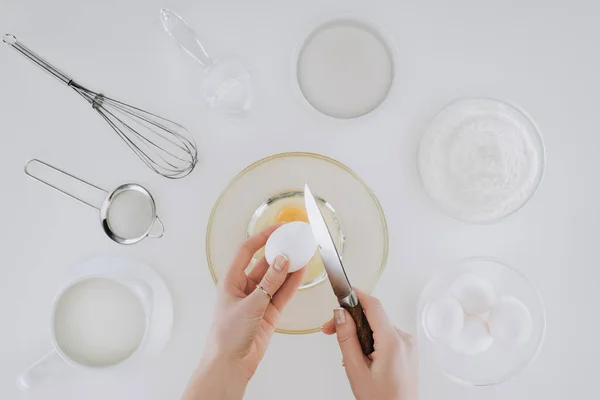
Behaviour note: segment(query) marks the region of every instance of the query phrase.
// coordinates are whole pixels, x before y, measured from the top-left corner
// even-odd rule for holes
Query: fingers
[[[358,289],[355,289],[362,307],[369,323],[374,333],[381,332],[388,332],[393,330],[394,328],[385,312],[381,303],[378,299]]]
[[[363,376],[369,371],[368,362],[362,351],[357,334],[356,325],[348,312],[342,308],[338,308],[334,310],[334,320],[337,340],[343,356],[343,363],[350,380],[354,377]]]
[[[267,228],[249,238],[241,245],[223,281],[223,287],[229,291],[233,289],[238,296],[242,297],[246,295],[247,278],[244,272],[251,260],[253,255],[261,248],[264,246],[269,236],[280,225],[275,225]]]
[[[298,288],[302,283],[307,269],[305,267],[293,273],[288,275],[284,283],[273,296],[272,302],[278,311],[282,311],[286,304],[289,302],[296,292]],[[253,266],[252,270],[248,273],[248,279],[246,287],[246,294],[252,293],[266,273],[269,267],[269,266],[264,256]]]
[[[229,273],[244,271],[247,267],[255,253],[265,245],[270,235],[282,224],[277,224],[268,227],[256,234],[245,240],[240,247],[232,263]]]
[[[396,328],[392,325],[379,300],[358,289],[355,289],[368,321],[374,333],[375,345],[375,350],[385,350],[389,345],[395,341],[397,337]],[[334,318],[324,324],[321,328],[322,332],[328,335],[336,333],[337,327]],[[407,334],[398,334],[401,338],[406,339]],[[376,356],[375,353],[370,357],[372,358]]]
[[[262,279],[266,273],[269,267],[265,257],[263,255],[255,264],[252,268],[247,275],[246,291],[246,295],[250,294],[254,290],[256,286]]]
[[[272,299],[285,281],[287,276],[287,271],[289,267],[289,260],[284,256],[281,255],[276,257],[272,267],[271,265],[258,285],[264,290],[257,288],[247,297],[250,303],[256,310],[260,310],[263,314]],[[266,295],[263,290],[267,293]]]
[[[297,291],[298,287],[302,284],[306,271],[306,267],[305,267],[289,275],[283,284],[275,294],[271,302],[280,313],[293,297]]]
[[[392,326],[380,302],[377,298],[373,297],[359,289],[354,288],[359,298],[359,300],[371,327],[374,332],[385,330],[389,330]],[[336,332],[335,325],[335,319],[331,319],[321,327],[322,332],[328,335],[334,334]]]
[[[335,322],[335,321],[332,317],[332,319],[328,321],[323,325],[321,327],[321,331],[327,335],[331,335],[336,333]]]
[[[396,333],[397,333],[401,340],[402,346],[402,351],[408,356],[416,356],[418,359],[418,348],[415,340],[413,336],[406,332],[398,328],[395,328]]]
[[[268,305],[263,315],[263,318],[267,324],[271,327],[271,332],[275,330],[280,313],[288,302],[292,299],[298,288],[303,281],[306,269],[302,267],[302,269],[288,275],[284,283],[275,294],[271,300],[271,304]]]
[[[396,327],[395,328],[395,329],[400,338],[406,342],[407,344],[412,345],[414,344],[414,339],[412,335]]]

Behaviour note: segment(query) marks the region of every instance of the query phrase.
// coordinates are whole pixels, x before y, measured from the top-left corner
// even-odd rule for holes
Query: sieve
[[[164,225],[156,214],[156,208],[154,199],[148,190],[138,184],[132,183],[123,184],[110,191],[104,189],[47,163],[33,158],[26,164],[24,169],[26,174],[36,180],[90,207],[98,210],[103,230],[110,239],[120,244],[128,245],[137,243],[147,237],[156,238],[162,237],[164,233]],[[104,200],[97,206],[98,201],[94,201],[85,197],[76,195],[52,183],[30,170],[37,165],[60,174],[64,177],[82,184],[88,189],[94,190],[94,197],[101,196]],[[134,207],[125,213],[117,214],[116,210],[121,207],[124,201]],[[134,204],[130,202],[134,197],[142,201]],[[152,233],[156,225],[160,228],[158,233]],[[132,231],[132,225],[137,225],[138,230]],[[131,221],[132,217],[136,217],[137,221]]]

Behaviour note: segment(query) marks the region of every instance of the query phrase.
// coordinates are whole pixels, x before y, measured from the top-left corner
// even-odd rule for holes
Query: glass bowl
[[[359,16],[351,15],[338,15],[313,25],[310,31],[297,45],[292,58],[292,77],[295,88],[305,104],[314,110],[328,117],[344,120],[362,117],[378,109],[388,98],[396,80],[398,54],[393,39],[383,28]]]
[[[456,382],[470,386],[488,386],[498,384],[518,375],[535,360],[541,348],[546,330],[546,312],[541,296],[532,283],[518,271],[494,259],[481,257],[459,261],[456,266],[445,269],[431,279],[423,290],[419,298],[417,318],[418,338],[422,359],[427,363],[431,363],[445,375]],[[458,277],[468,273],[474,274],[487,280],[494,288],[497,296],[512,296],[518,299],[528,308],[532,318],[532,332],[527,342],[517,346],[504,345],[495,341],[487,351],[476,355],[463,355],[455,352],[449,345],[431,340],[427,334],[424,324],[424,310],[431,302],[449,293],[452,284]]]
[[[429,197],[448,215],[463,222],[481,224],[497,222],[522,208],[538,189],[543,176],[545,164],[545,152],[543,142],[535,123],[525,112],[509,104],[491,98],[465,98],[454,101],[437,114],[428,127],[420,143],[418,153],[418,170],[421,182]],[[514,150],[511,154],[504,150],[512,146]]]
[[[223,278],[241,242],[250,234],[271,223],[267,220],[261,220],[261,216],[276,214],[278,204],[291,204],[303,207],[303,187],[308,184],[317,198],[342,257],[348,278],[353,285],[368,292],[373,290],[385,266],[388,252],[388,232],[383,209],[374,194],[358,176],[347,167],[333,159],[313,153],[281,153],[260,160],[247,167],[234,178],[220,196],[214,205],[207,228],[206,248],[208,265],[215,283]],[[325,275],[318,273],[305,279],[303,290],[299,290],[280,316],[277,332],[300,334],[320,331],[320,326],[332,317],[332,311],[338,304]],[[262,256],[260,250],[254,258]],[[322,261],[316,253],[317,263]]]
[[[295,218],[292,220],[301,220],[308,223],[308,218],[305,213],[304,196],[304,192],[298,191],[285,191],[285,192],[274,195],[261,204],[254,212],[250,220],[246,233],[247,237],[252,236],[272,224],[274,220],[277,222],[291,222],[291,220],[281,221],[276,221],[282,210],[292,208],[297,215],[304,214],[304,218],[299,219]],[[330,230],[331,235],[339,255],[343,259],[344,255],[345,239],[345,235],[343,231],[336,211],[333,206],[324,199],[317,197],[316,199],[320,207],[323,216]],[[326,274],[322,260],[318,252],[317,251],[307,265],[307,270],[304,280],[298,290],[303,290],[321,283],[326,279]],[[264,247],[253,256],[250,267],[264,256]]]

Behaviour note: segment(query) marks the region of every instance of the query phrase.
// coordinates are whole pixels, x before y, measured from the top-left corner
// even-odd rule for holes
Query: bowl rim
[[[443,214],[457,221],[472,225],[480,226],[491,225],[502,221],[516,213],[525,207],[538,192],[545,176],[547,161],[547,152],[544,140],[536,121],[522,108],[510,102],[487,96],[467,96],[453,99],[439,110],[429,122],[421,135],[417,149],[417,171],[420,183],[428,198]],[[530,124],[533,129],[529,131],[531,138],[539,144],[540,156],[539,164],[534,188],[518,207],[509,212],[494,218],[485,220],[462,218],[455,214],[444,206],[432,195],[424,178],[420,159],[423,151],[423,144],[424,140],[428,135],[433,124],[441,115],[448,111],[453,110],[459,107],[464,107],[476,102],[487,103],[494,103],[506,107],[517,114],[520,114],[526,122]]]
[[[316,115],[331,120],[346,122],[361,119],[372,118],[381,111],[384,107],[397,92],[398,78],[400,74],[399,66],[401,57],[397,44],[393,37],[386,28],[378,23],[373,19],[357,13],[343,12],[339,12],[313,20],[310,24],[306,24],[301,37],[297,39],[292,52],[290,62],[290,78],[295,94],[302,102],[304,107]],[[298,77],[298,64],[305,47],[318,31],[329,25],[334,25],[341,23],[347,23],[359,25],[366,30],[372,35],[382,42],[389,56],[392,66],[392,78],[386,93],[379,103],[373,108],[365,113],[350,117],[341,117],[330,115],[318,109],[308,100],[301,87]]]
[[[238,173],[221,192],[213,206],[210,215],[206,230],[206,257],[209,270],[214,283],[217,284],[218,280],[213,265],[210,248],[211,234],[211,230],[216,212],[222,200],[232,186],[248,172],[260,166],[276,159],[292,157],[305,157],[312,158],[327,162],[344,170],[363,186],[374,203],[377,209],[383,228],[383,254],[381,264],[377,272],[377,278],[372,287],[368,289],[368,293],[372,293],[380,279],[387,263],[389,248],[389,234],[384,210],[376,196],[369,186],[351,169],[337,160],[320,154],[307,152],[284,152],[265,157],[251,164]],[[300,330],[290,330],[277,328],[275,332],[287,334],[307,334],[321,331],[319,326],[315,328]]]

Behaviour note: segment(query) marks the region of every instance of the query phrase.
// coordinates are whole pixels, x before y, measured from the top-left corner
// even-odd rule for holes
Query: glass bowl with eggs
[[[541,296],[531,282],[516,270],[494,259],[481,257],[464,260],[453,267],[444,270],[432,278],[425,287],[419,298],[417,320],[419,345],[424,363],[433,363],[444,375],[461,384],[472,386],[488,386],[500,383],[519,374],[537,357],[543,341],[546,329],[546,314]]]
[[[247,167],[236,176],[221,194],[214,206],[208,223],[206,245],[208,266],[215,283],[224,276],[239,245],[245,238],[254,234],[266,227],[277,223],[308,222],[304,201],[303,188],[306,183],[310,186],[317,199],[349,278],[353,285],[365,291],[372,292],[385,266],[388,252],[388,231],[383,209],[374,194],[362,180],[346,166],[335,160],[318,154],[294,152],[277,154],[260,160]],[[318,332],[322,324],[332,317],[332,311],[338,304],[327,278],[320,256],[317,250],[307,266],[305,278],[297,293],[280,316],[277,332],[296,334]],[[264,255],[264,247],[255,254],[249,268]]]

